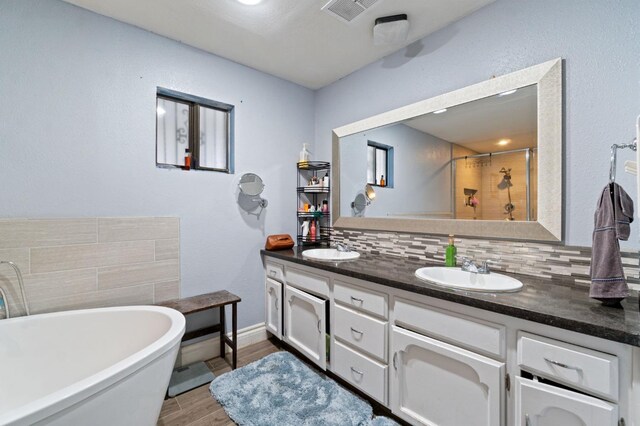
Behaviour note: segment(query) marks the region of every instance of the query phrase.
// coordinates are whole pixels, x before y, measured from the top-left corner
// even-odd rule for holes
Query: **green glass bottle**
[[[454,244],[454,235],[449,234],[449,244],[446,249],[445,254],[445,267],[456,267],[457,261],[456,254],[457,256],[457,249]]]

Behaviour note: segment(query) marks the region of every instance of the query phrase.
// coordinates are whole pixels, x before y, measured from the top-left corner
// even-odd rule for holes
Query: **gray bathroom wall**
[[[357,194],[362,192],[367,178],[367,143],[371,141],[393,147],[394,166],[393,187],[375,187],[376,199],[366,208],[365,217],[385,217],[393,215],[451,211],[451,170],[450,165],[452,145],[448,142],[402,124],[398,124],[361,133],[342,138],[340,142],[341,156],[340,170],[341,176],[341,190],[340,211],[346,215],[352,215],[351,203]]]
[[[569,245],[590,246],[595,206],[600,192],[608,181],[610,144],[629,142],[635,135],[635,119],[640,112],[640,10],[637,0],[497,0],[496,2],[433,34],[318,91],[316,97],[316,136],[315,151],[319,157],[330,158],[332,129],[372,115],[440,94],[559,57],[564,58],[565,102],[565,240]],[[629,149],[619,153],[618,180],[635,199],[636,188],[633,177],[624,173],[624,161],[635,157]],[[638,225],[635,221],[628,247],[638,247]]]
[[[239,327],[263,322],[263,276],[259,252],[268,233],[296,233],[295,165],[302,143],[312,138],[314,127],[314,95],[312,91],[168,39],[55,0],[1,0],[0,13],[0,218],[33,218],[133,216],[174,216],[180,218],[182,297],[226,288],[244,299],[239,306]],[[155,99],[157,86],[164,87],[235,105],[235,174],[160,169],[155,167]],[[259,220],[241,211],[236,204],[238,178],[247,171],[261,175],[267,185],[263,194],[270,204]]]

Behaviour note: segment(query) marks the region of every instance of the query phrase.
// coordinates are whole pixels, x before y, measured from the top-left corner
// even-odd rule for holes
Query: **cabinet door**
[[[279,339],[282,339],[282,284],[267,277],[265,291],[265,325],[267,330]]]
[[[515,394],[516,401],[515,426],[616,426],[618,418],[618,409],[616,405],[588,396],[553,386],[541,383],[517,376]]]
[[[497,426],[503,424],[504,414],[504,364],[488,358],[443,342],[400,328],[393,326],[392,338],[391,399],[391,408],[396,415],[413,424],[422,424],[432,426]]]
[[[284,340],[305,355],[322,369],[326,369],[326,321],[325,304],[328,302],[285,284],[285,331]]]

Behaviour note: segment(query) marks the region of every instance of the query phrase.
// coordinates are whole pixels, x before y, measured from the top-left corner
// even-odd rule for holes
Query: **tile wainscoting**
[[[0,260],[10,260],[16,263],[22,271],[27,299],[32,314],[74,309],[136,304],[150,304],[180,297],[180,261],[179,218],[165,217],[139,217],[133,218],[27,219],[0,219]],[[7,292],[12,316],[22,315],[24,311],[14,270],[7,265],[0,265],[0,286]],[[4,317],[5,311],[0,309],[0,318]]]
[[[579,284],[590,285],[589,270],[590,266],[591,248],[534,242],[477,239],[466,237],[459,237],[460,242],[456,243],[458,258],[465,256],[478,260],[492,259],[499,263],[491,268],[500,271],[524,274],[538,277],[570,279]],[[444,252],[448,242],[448,236],[342,229],[335,228],[332,233],[334,241],[348,243],[353,249],[372,253],[411,258],[417,260],[428,260],[444,263]],[[622,251],[622,260],[626,277],[630,287],[635,290],[640,290],[640,280],[638,276],[639,255],[637,251]]]

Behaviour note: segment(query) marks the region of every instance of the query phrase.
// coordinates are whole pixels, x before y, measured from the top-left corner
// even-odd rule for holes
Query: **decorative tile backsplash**
[[[571,280],[578,284],[590,285],[590,266],[591,248],[542,243],[476,239],[465,237],[456,243],[458,259],[464,256],[480,261],[490,259],[498,263],[491,268],[500,271],[517,273],[546,278],[559,278]],[[345,229],[333,229],[333,239],[337,242],[344,242],[350,245],[353,249],[371,253],[405,257],[417,260],[428,260],[444,263],[444,254],[448,241],[448,237],[431,235]],[[630,287],[640,291],[640,281],[638,277],[639,251],[622,251],[622,260],[627,281]]]
[[[0,260],[10,260],[16,263],[22,271],[26,294],[31,314],[74,309],[135,304],[151,304],[180,297],[180,271],[179,218],[138,217],[134,218],[29,219],[0,219]],[[0,264],[0,285],[7,293],[12,316],[24,315],[24,311],[15,274],[9,266]],[[4,317],[5,311],[0,309],[0,318]]]

